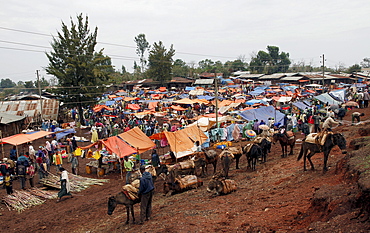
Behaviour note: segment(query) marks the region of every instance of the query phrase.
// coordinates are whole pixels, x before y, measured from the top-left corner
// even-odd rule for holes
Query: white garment
[[[66,185],[67,193],[71,192],[70,191],[70,184],[67,171],[65,169],[61,174],[61,180],[65,179],[66,181]]]

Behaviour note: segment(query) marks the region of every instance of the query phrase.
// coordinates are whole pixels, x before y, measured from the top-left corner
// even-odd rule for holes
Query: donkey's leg
[[[323,172],[324,174],[327,170],[328,172],[327,164],[328,158],[330,151],[324,151],[324,163]]]
[[[128,205],[127,204],[126,209],[127,216],[125,224],[129,224],[129,220],[130,210],[130,206]]]
[[[308,161],[309,161],[311,166],[311,170],[315,170],[314,165],[311,159],[311,158],[315,153],[316,152],[311,152],[310,150],[310,152],[307,156]]]

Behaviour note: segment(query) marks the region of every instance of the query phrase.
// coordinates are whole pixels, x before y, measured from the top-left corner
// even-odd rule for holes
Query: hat
[[[3,158],[3,160],[5,163],[8,159],[9,158]]]

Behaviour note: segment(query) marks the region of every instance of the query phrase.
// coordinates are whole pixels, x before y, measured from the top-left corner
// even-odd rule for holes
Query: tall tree
[[[144,71],[144,67],[146,63],[146,61],[144,57],[145,52],[150,48],[149,42],[146,40],[145,35],[146,34],[138,34],[140,35],[136,36],[134,40],[137,46],[136,51],[136,52],[140,57],[141,69],[142,74]]]
[[[152,47],[152,48],[149,53],[148,64],[149,66],[147,72],[147,76],[152,78],[156,81],[159,81],[161,85],[162,85],[171,80],[172,76],[173,58],[175,54],[175,50],[173,49],[173,45],[171,45],[169,50],[166,49],[161,41],[157,43],[155,42]]]
[[[250,64],[250,68],[252,72],[269,74],[281,72],[286,72],[290,66],[291,62],[289,58],[289,53],[281,52],[280,54],[279,49],[279,47],[275,46],[267,46],[267,50],[268,52],[263,51],[259,51],[256,55],[253,55]]]
[[[363,68],[370,68],[370,58],[364,58],[362,62],[360,63]]]
[[[3,88],[11,88],[16,86],[16,85],[13,81],[8,78],[4,79],[1,79],[0,83],[0,87]]]
[[[91,105],[95,98],[101,95],[103,88],[101,85],[107,80],[112,67],[109,62],[109,57],[103,55],[103,49],[95,53],[97,33],[97,26],[92,33],[89,28],[87,15],[85,18],[81,14],[77,16],[77,24],[71,19],[71,24],[70,29],[63,21],[61,32],[58,32],[57,37],[54,37],[51,45],[53,50],[45,55],[49,58],[49,63],[46,69],[47,73],[55,76],[58,80],[58,85],[64,88],[55,88],[56,92],[64,96],[63,101],[66,105],[74,106],[78,106],[79,117],[80,123],[85,125],[82,106],[87,105]]]
[[[359,64],[355,64],[355,65],[350,66],[347,71],[347,73],[349,73],[360,72],[361,70],[361,66]]]
[[[180,59],[176,59],[174,62],[173,67],[173,76],[178,77],[187,77],[189,75],[189,71],[190,69],[186,62]]]

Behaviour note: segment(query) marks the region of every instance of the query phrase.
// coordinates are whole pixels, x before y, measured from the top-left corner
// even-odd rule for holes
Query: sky
[[[40,76],[48,79],[52,77],[44,71],[49,62],[44,52],[49,52],[51,48],[52,35],[56,35],[61,29],[62,22],[69,26],[71,18],[76,22],[76,16],[81,13],[88,16],[90,29],[98,28],[97,50],[104,48],[104,54],[111,57],[116,70],[120,70],[123,64],[130,73],[135,60],[139,65],[139,58],[135,51],[136,45],[133,39],[142,32],[150,44],[161,41],[167,49],[172,45],[176,52],[174,59],[181,59],[188,63],[196,63],[205,59],[224,62],[235,60],[242,56],[249,62],[252,55],[261,50],[265,51],[268,45],[278,46],[281,51],[289,53],[293,63],[302,62],[316,66],[321,66],[321,55],[325,56],[325,66],[333,68],[340,65],[349,66],[360,63],[363,59],[370,56],[370,0],[302,0],[298,1],[288,0],[222,0],[189,0],[185,1],[173,0],[107,0],[103,1],[91,0],[74,0],[54,1],[32,0],[25,1],[7,0],[0,3],[0,79],[10,78],[14,82],[36,80],[36,70],[40,70]]]

